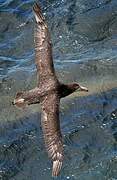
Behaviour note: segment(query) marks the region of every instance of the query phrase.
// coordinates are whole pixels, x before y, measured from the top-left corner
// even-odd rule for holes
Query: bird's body
[[[14,101],[14,104],[21,107],[21,106],[39,103],[41,104],[41,123],[44,136],[45,145],[48,153],[48,155],[51,159],[53,163],[52,175],[57,176],[60,172],[63,160],[63,148],[62,137],[60,129],[59,114],[59,107],[60,99],[72,93],[78,89],[83,91],[87,91],[87,88],[83,87],[76,83],[74,83],[67,85],[60,83],[56,76],[54,68],[52,52],[52,48],[49,30],[41,11],[39,4],[35,4],[33,8],[36,21],[35,34],[34,32],[35,52],[35,56],[37,71],[38,80],[36,88],[29,91],[17,93],[16,97]]]

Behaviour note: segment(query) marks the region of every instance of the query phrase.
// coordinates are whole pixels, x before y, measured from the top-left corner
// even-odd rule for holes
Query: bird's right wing
[[[52,93],[52,94],[46,96],[42,102],[41,104],[42,106],[42,116],[41,120],[44,137],[45,143],[46,148],[49,156],[53,162],[53,165],[52,176],[57,176],[60,172],[62,164],[63,158],[63,147],[62,138],[60,130],[59,113],[59,99],[56,93]]]

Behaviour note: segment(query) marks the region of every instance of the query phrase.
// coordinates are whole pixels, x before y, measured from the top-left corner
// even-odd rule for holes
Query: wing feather
[[[62,138],[60,130],[59,113],[59,98],[58,98],[56,93],[54,94],[53,92],[53,94],[46,96],[42,102],[42,116],[41,120],[44,137],[45,143],[46,148],[49,156],[53,162],[53,165],[52,176],[56,176],[58,175],[60,171],[62,166],[63,156],[63,147]]]

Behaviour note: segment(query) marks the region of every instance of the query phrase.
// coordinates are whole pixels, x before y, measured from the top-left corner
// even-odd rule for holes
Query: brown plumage
[[[39,5],[35,3],[33,8],[36,21],[35,34],[34,33],[35,49],[35,57],[37,70],[38,82],[38,87],[29,91],[17,93],[16,97],[13,103],[14,104],[20,107],[27,105],[38,103],[40,103],[42,112],[41,115],[41,121],[44,137],[45,144],[48,154],[48,155],[51,159],[53,163],[52,176],[57,176],[60,172],[62,166],[63,158],[63,146],[61,133],[60,129],[59,114],[59,106],[60,98],[62,98],[72,93],[78,89],[79,90],[83,91],[87,91],[87,88],[81,86],[77,83],[73,83],[68,85],[62,84],[59,82],[56,76],[53,63],[52,50],[50,35],[47,24],[46,25],[45,19],[42,14],[42,13],[41,9]]]

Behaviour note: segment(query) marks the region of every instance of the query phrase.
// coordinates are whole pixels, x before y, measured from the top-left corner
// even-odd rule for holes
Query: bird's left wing
[[[59,113],[59,98],[56,93],[55,93],[48,95],[45,97],[41,103],[42,107],[42,113],[41,122],[44,136],[45,144],[47,151],[49,156],[53,162],[53,165],[52,176],[57,176],[59,173],[61,169],[63,158],[63,149],[62,138],[60,130]]]
[[[47,81],[50,79],[56,79],[55,71],[54,68],[52,52],[52,48],[50,34],[47,24],[41,10],[40,6],[36,3],[35,3],[33,7],[34,14],[36,21],[35,31],[34,35],[35,49],[35,57],[37,70],[37,74],[39,77],[39,81],[43,83],[47,83],[46,81]],[[45,82],[45,78],[46,80]]]

